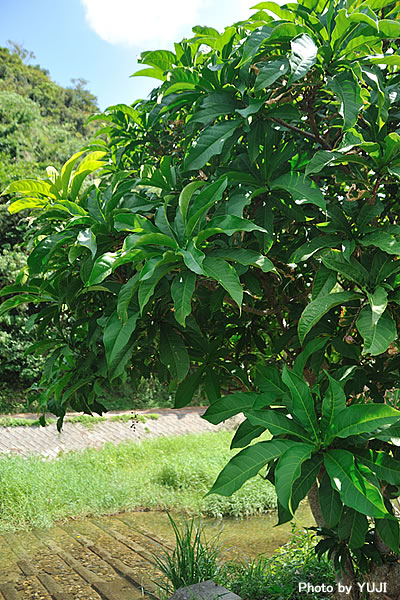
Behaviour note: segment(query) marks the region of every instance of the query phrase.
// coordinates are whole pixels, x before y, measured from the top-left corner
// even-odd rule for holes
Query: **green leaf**
[[[270,184],[270,190],[276,190],[283,189],[290,193],[296,203],[300,205],[302,204],[309,203],[313,204],[326,211],[326,202],[320,190],[312,180],[308,178],[304,174],[294,171],[293,171],[279,177]]]
[[[328,342],[328,336],[314,338],[307,343],[304,349],[296,358],[295,362],[293,366],[293,370],[298,376],[302,377],[305,366],[309,357],[318,352],[320,353],[323,348],[325,347]]]
[[[341,104],[339,112],[344,120],[343,131],[346,131],[350,129],[356,124],[359,113],[363,105],[363,100],[361,94],[361,89],[357,80],[351,71],[342,71],[333,77],[328,79],[327,87],[339,98]]]
[[[205,256],[205,254],[201,251],[194,245],[193,240],[191,240],[188,245],[188,248],[185,250],[181,249],[175,253],[178,255],[181,255],[186,266],[190,271],[199,275],[203,275],[204,274],[202,266]]]
[[[206,257],[203,262],[202,266],[205,275],[217,281],[228,293],[238,306],[240,311],[241,311],[243,296],[243,292],[240,281],[234,268],[227,262],[219,258]]]
[[[336,284],[337,282],[337,274],[329,269],[328,269],[323,265],[321,265],[316,274],[314,280],[312,291],[312,300],[314,300],[319,296],[323,297],[328,295]]]
[[[53,204],[51,208],[61,210],[75,216],[88,216],[88,212],[85,209],[75,202],[72,202],[68,200],[62,200]]]
[[[358,404],[350,406],[336,414],[326,432],[326,443],[330,443],[335,438],[345,438],[354,435],[358,435],[375,431],[381,427],[392,424],[400,419],[400,411],[397,410],[385,404],[368,404],[364,405]]]
[[[113,265],[119,256],[119,252],[108,252],[97,258],[93,266],[88,280],[85,285],[88,286],[99,284],[111,274]]]
[[[137,71],[130,76],[131,77],[140,77],[138,76],[150,77],[155,78],[162,81],[166,81],[167,77],[168,76],[164,75],[164,71],[158,68],[154,68],[150,67],[151,68],[140,69],[142,70]]]
[[[254,30],[246,39],[243,45],[243,52],[241,60],[238,66],[240,67],[250,61],[257,53],[262,44],[267,40],[273,28],[266,26],[264,26],[259,29]]]
[[[245,419],[239,426],[232,440],[230,447],[232,449],[238,448],[242,448],[249,445],[253,439],[258,437],[265,431],[264,427],[252,425],[248,419]]]
[[[271,400],[276,400],[281,398],[288,393],[288,389],[282,381],[279,372],[275,368],[264,365],[257,365],[256,370],[255,383],[260,390],[271,397]]]
[[[293,512],[296,510],[301,500],[303,500],[315,482],[320,472],[323,458],[321,454],[313,454],[310,459],[303,462],[301,469],[301,473],[298,479],[293,483],[291,504]]]
[[[157,227],[155,227],[151,221],[145,217],[137,214],[124,213],[120,213],[114,216],[114,227],[118,232],[123,231],[131,231],[141,233],[160,233]]]
[[[143,311],[151,297],[152,297],[154,293],[155,287],[165,274],[170,270],[170,265],[166,266],[162,265],[162,266],[156,268],[150,278],[140,282],[138,293],[138,298],[140,310],[140,314],[143,314]]]
[[[196,275],[190,271],[186,271],[176,275],[171,285],[171,294],[174,304],[174,308],[175,310],[174,315],[178,323],[185,327],[185,322],[187,317],[191,312],[191,301],[195,287],[196,281]]]
[[[380,480],[383,480],[394,486],[400,486],[400,461],[393,458],[385,452],[378,452],[374,453],[371,449],[359,450],[357,449],[354,453],[357,460],[367,466],[371,471],[375,473]]]
[[[249,105],[242,109],[236,109],[236,112],[241,115],[245,119],[250,116],[257,113],[264,104],[265,102],[265,98],[257,99],[249,97]]]
[[[128,320],[128,310],[132,300],[133,296],[137,290],[139,285],[138,278],[139,280],[139,274],[137,273],[132,277],[123,285],[122,285],[118,294],[117,314],[122,323],[126,323]]]
[[[309,304],[306,307],[301,315],[298,325],[298,334],[300,342],[303,343],[305,337],[309,332],[319,321],[326,313],[334,307],[359,298],[359,294],[348,292],[339,292],[337,293],[333,293],[326,296],[319,296]]]
[[[378,23],[379,28],[379,32],[384,38],[389,39],[396,39],[400,38],[400,24],[398,21],[386,19],[380,19]]]
[[[360,240],[361,245],[366,246],[364,247],[372,246],[376,247],[391,255],[396,255],[396,256],[400,254],[400,242],[397,241],[396,237],[386,232],[382,231],[378,231],[367,235]]]
[[[333,248],[338,245],[339,241],[337,236],[333,236],[328,235],[326,236],[320,235],[307,242],[295,250],[290,259],[290,262],[298,263],[309,259],[314,253],[323,248]]]
[[[243,265],[250,265],[258,267],[265,273],[269,272],[275,269],[274,264],[265,256],[255,251],[242,248],[228,248],[213,250],[207,256],[224,258],[226,260],[231,260]]]
[[[254,223],[248,219],[243,218],[233,215],[224,215],[224,216],[212,218],[207,225],[207,229],[220,229],[224,233],[229,236],[233,235],[236,231],[260,231],[264,233],[267,233],[265,229]]]
[[[326,236],[320,235],[316,237],[297,248],[291,257],[290,262],[298,263],[299,262],[306,261],[316,252],[321,249],[326,248],[331,248],[337,246],[339,242],[337,236]]]
[[[78,160],[86,151],[81,151],[74,154],[63,166],[61,172],[61,178],[62,190],[65,197],[68,190],[70,179],[71,174],[75,164]]]
[[[357,283],[361,286],[368,280],[368,272],[355,258],[351,257],[348,261],[342,251],[332,249],[324,252],[322,255],[322,261],[325,267],[339,273],[348,279]]]
[[[103,336],[103,341],[106,353],[106,357],[109,373],[112,380],[114,372],[126,350],[126,348],[135,329],[139,313],[132,314],[124,324],[118,317],[117,312],[114,312],[107,321]]]
[[[38,209],[46,207],[48,205],[48,201],[43,199],[37,198],[21,198],[10,204],[8,208],[8,211],[11,215],[23,210],[34,208],[38,208]]]
[[[291,54],[289,58],[291,73],[288,81],[288,85],[293,83],[304,77],[315,63],[316,61],[318,49],[312,38],[308,34],[303,34],[291,41]]]
[[[184,223],[186,223],[186,217],[188,212],[189,204],[193,195],[199,188],[204,186],[204,181],[193,181],[185,186],[180,194],[178,203],[179,207]]]
[[[364,544],[366,535],[368,531],[368,521],[366,516],[353,509],[346,508],[341,517],[338,527],[338,534],[339,540],[347,540],[348,544],[351,549],[356,549],[361,548]]]
[[[285,365],[282,375],[282,380],[287,386],[289,388],[292,399],[291,411],[299,423],[302,424],[311,438],[317,441],[319,438],[319,433],[314,405],[314,400],[309,387],[305,381],[294,372],[289,371]]]
[[[175,65],[177,60],[176,55],[172,52],[168,50],[155,50],[151,51],[145,51],[140,54],[137,61],[141,64],[146,64],[159,69],[163,71],[170,70],[174,63]]]
[[[249,410],[251,409],[245,411],[245,415],[253,425],[261,426],[269,430],[272,435],[288,435],[296,437],[308,443],[312,442],[311,437],[307,431],[297,424],[294,420],[289,418],[276,410]]]
[[[282,453],[295,443],[288,440],[270,440],[268,441],[259,442],[244,449],[234,456],[223,469],[208,494],[216,493],[225,496],[230,496],[236,491],[249,479],[255,476],[267,463],[280,457]]]
[[[178,244],[171,236],[161,233],[149,233],[140,236],[134,247],[138,247],[146,245],[153,245],[169,247],[169,248],[176,249],[178,248]]]
[[[77,243],[81,246],[83,246],[89,249],[94,259],[97,252],[97,247],[96,238],[93,232],[90,228],[86,228],[88,229],[83,230],[78,234],[77,239]]]
[[[335,163],[336,159],[340,159],[344,157],[340,152],[323,150],[319,150],[314,154],[309,162],[306,167],[305,174],[307,175],[319,173],[323,168],[327,166],[331,166]]]
[[[28,194],[39,194],[48,198],[57,199],[57,196],[52,192],[53,186],[49,183],[45,181],[25,179],[26,180],[20,180],[13,182],[5,188],[1,195],[9,194],[13,193]]]
[[[300,475],[302,465],[311,455],[315,447],[309,444],[297,443],[288,449],[280,456],[275,472],[275,485],[278,499],[284,508],[293,514],[292,501],[292,492],[293,484]]]
[[[320,423],[320,428],[322,432],[326,432],[329,428],[333,427],[333,424],[336,420],[338,414],[342,411],[346,409],[346,397],[341,383],[334,379],[328,374],[329,384],[328,388],[322,402],[322,417]]]
[[[267,63],[262,65],[257,76],[254,88],[254,91],[258,91],[264,89],[268,87],[274,83],[282,76],[286,74],[289,69],[289,64],[288,60],[284,57],[280,57]]]
[[[374,434],[374,437],[377,439],[390,442],[395,445],[400,446],[400,424],[394,423],[396,424],[386,427]]]
[[[323,518],[325,523],[328,528],[333,528],[338,524],[342,511],[343,506],[338,492],[332,487],[330,479],[327,473],[325,472],[321,480],[318,492],[319,496],[319,502]]]
[[[216,181],[202,189],[200,193],[194,198],[192,205],[188,213],[186,230],[188,237],[192,234],[194,228],[201,217],[205,218],[210,207],[217,204],[221,199],[224,192],[227,186],[228,181],[226,177]]]
[[[299,504],[305,497],[315,482],[320,471],[322,463],[322,456],[317,454],[313,454],[310,459],[306,460],[302,463],[300,475],[293,484],[292,489],[291,506],[293,514],[282,506],[278,499],[278,510],[279,520],[278,525],[291,521],[296,510]]]
[[[19,294],[21,295],[14,296],[4,301],[0,306],[0,317],[7,313],[14,308],[22,304],[33,302],[38,302],[47,301],[47,299],[40,299],[37,295],[29,294]]]
[[[194,170],[198,170],[205,166],[213,156],[220,154],[226,141],[230,138],[241,123],[241,120],[230,120],[221,122],[206,128],[189,150],[185,158],[184,169],[187,171]]]
[[[173,378],[179,382],[185,378],[189,369],[189,356],[182,338],[175,330],[170,327],[163,326],[160,330],[160,344],[159,342],[160,358],[161,362],[168,368]]]
[[[91,174],[95,171],[104,166],[105,163],[102,161],[91,161],[85,164],[85,169],[79,169],[74,175],[71,184],[69,195],[70,201],[76,201],[78,195],[83,183],[87,176]]]
[[[356,323],[357,328],[364,340],[363,355],[369,354],[375,356],[384,353],[397,336],[397,329],[396,324],[388,310],[384,312],[375,326],[373,326],[373,314],[371,308],[368,306],[361,311]]]
[[[384,518],[386,519],[376,519],[375,524],[376,531],[383,541],[394,553],[399,554],[400,544],[400,529],[399,522],[395,519]]]
[[[75,237],[76,233],[69,231],[61,231],[50,235],[41,241],[34,249],[29,256],[27,261],[31,275],[40,273],[47,264],[52,255],[57,248],[71,239]]]
[[[384,288],[379,286],[375,290],[371,295],[368,291],[367,294],[370,305],[372,313],[372,327],[376,326],[380,318],[385,311],[387,306],[387,292]]]
[[[386,517],[388,513],[384,503],[381,491],[364,478],[356,467],[354,461],[353,455],[349,452],[345,450],[328,450],[325,454],[324,459],[324,463],[329,476],[334,487],[338,492],[343,503],[347,506],[356,510],[365,515],[380,518]]]
[[[175,394],[175,399],[174,408],[181,408],[188,405],[192,400],[193,396],[199,385],[205,368],[204,367],[200,367],[190,374],[179,384]]]
[[[239,392],[233,394],[225,395],[218,399],[210,405],[202,418],[215,425],[237,414],[249,409],[264,408],[269,402],[267,395],[253,392]]]

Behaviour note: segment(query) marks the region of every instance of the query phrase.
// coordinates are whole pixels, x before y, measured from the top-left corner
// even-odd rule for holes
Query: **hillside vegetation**
[[[86,88],[86,81],[79,79],[73,80],[70,87],[64,88],[53,81],[48,71],[39,65],[27,64],[34,59],[34,55],[15,43],[10,43],[10,49],[0,46],[0,193],[13,179],[46,177],[46,167],[51,164],[57,168],[65,162],[70,155],[84,146],[95,131],[94,124],[84,125],[89,115],[98,110],[96,98]],[[0,412],[8,412],[11,408],[20,409],[25,401],[25,391],[36,379],[43,364],[36,358],[24,357],[23,352],[32,341],[33,330],[27,321],[33,309],[20,309],[0,319]],[[8,196],[0,196],[0,288],[13,282],[25,263],[25,254],[22,246],[29,222],[25,214],[11,215],[7,212]]]

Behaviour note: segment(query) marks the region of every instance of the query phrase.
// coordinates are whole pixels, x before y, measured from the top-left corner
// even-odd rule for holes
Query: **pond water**
[[[263,554],[270,556],[276,548],[287,542],[291,538],[292,525],[288,523],[276,527],[278,513],[274,513],[240,519],[232,518],[215,519],[207,518],[202,519],[205,531],[206,538],[210,540],[221,532],[220,542],[229,549],[226,553],[228,558],[252,558],[258,555]],[[174,540],[172,529],[166,513],[153,511],[140,513],[129,513],[129,519],[133,526],[136,521],[138,527],[152,532],[160,538],[172,544]],[[299,528],[315,525],[308,503],[304,502],[298,508],[294,522]],[[181,526],[185,517],[180,514],[171,514],[177,524]]]

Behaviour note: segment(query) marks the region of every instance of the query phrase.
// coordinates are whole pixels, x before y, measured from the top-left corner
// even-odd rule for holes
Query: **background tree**
[[[26,63],[35,59],[33,54],[15,42],[9,42],[10,50],[0,47],[0,188],[4,189],[8,184],[29,174],[32,177],[46,177],[46,166],[50,163],[58,167],[74,152],[87,142],[96,129],[92,124],[85,132],[84,123],[88,116],[97,110],[95,98],[85,87],[86,82],[79,80],[73,81],[71,88],[63,88],[52,81],[44,69]],[[34,341],[35,331],[26,322],[34,311],[34,307],[21,307],[10,314],[0,318],[0,413],[21,409],[26,400],[26,390],[34,381],[39,379],[43,364],[36,356],[24,357],[24,350]],[[26,264],[26,251],[21,247],[30,222],[26,213],[10,215],[7,209],[8,195],[0,203],[0,287],[14,283],[19,272]]]
[[[400,481],[398,388],[399,261],[398,186],[400,167],[398,44],[400,29],[397,4],[377,1],[302,0],[299,4],[260,3],[250,19],[227,28],[222,34],[209,27],[194,27],[192,38],[175,44],[175,52],[160,50],[141,54],[142,72],[161,81],[148,100],[110,107],[100,116],[108,141],[92,147],[90,155],[75,154],[59,172],[52,169],[47,180],[24,180],[10,185],[5,192],[19,194],[9,211],[31,208],[36,227],[27,269],[15,285],[4,288],[3,314],[21,304],[43,305],[34,318],[42,336],[30,351],[47,356],[39,391],[41,406],[58,414],[60,427],[67,408],[99,412],[111,387],[157,373],[176,389],[176,406],[186,406],[198,386],[204,385],[210,405],[204,417],[215,424],[241,411],[247,417],[236,433],[231,447],[243,448],[222,471],[211,492],[229,495],[262,469],[276,486],[280,524],[289,520],[307,493],[322,538],[316,552],[329,554],[345,582],[352,585],[351,599],[360,597],[355,581],[363,570],[373,581],[386,580],[389,595],[399,591],[399,525],[397,513]],[[84,178],[97,170],[97,183],[83,187]],[[43,340],[43,333],[51,324],[57,331],[55,338]],[[267,429],[271,440],[251,443]]]

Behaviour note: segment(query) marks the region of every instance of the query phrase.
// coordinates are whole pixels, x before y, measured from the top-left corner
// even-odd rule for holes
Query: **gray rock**
[[[181,588],[174,593],[169,600],[242,600],[239,596],[216,584],[211,580],[209,580],[204,582]]]

